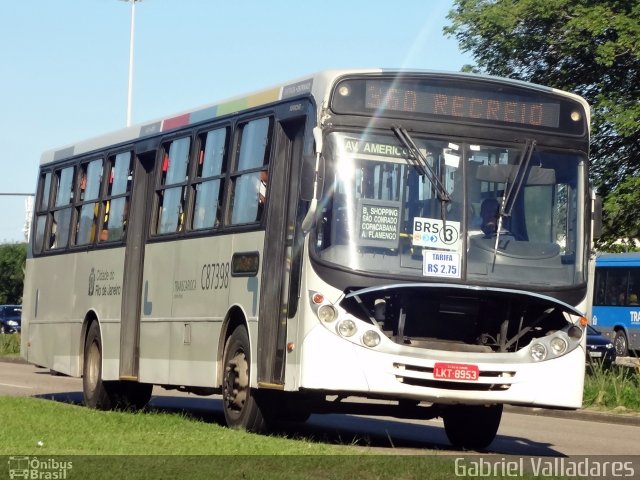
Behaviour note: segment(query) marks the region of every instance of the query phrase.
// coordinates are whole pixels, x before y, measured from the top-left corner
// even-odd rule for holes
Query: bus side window
[[[627,304],[633,306],[639,305],[638,300],[638,293],[640,293],[640,268],[630,268],[629,271],[628,285],[628,289]]]
[[[272,123],[271,118],[266,117],[251,121],[242,126],[240,133],[240,143],[236,169],[232,177],[231,214],[231,224],[238,224],[260,222],[268,199],[268,169],[271,146]]]
[[[103,199],[103,212],[102,224],[99,239],[100,242],[123,240],[125,234],[128,211],[129,198],[131,193],[132,172],[132,153],[128,151],[110,157],[110,167],[106,195]]]
[[[52,175],[50,171],[45,173],[41,173],[38,188],[38,196],[36,210],[36,220],[34,242],[34,253],[38,254],[44,250],[46,222],[48,216],[49,200],[51,189]]]
[[[53,221],[48,247],[52,249],[64,248],[68,246],[72,214],[72,210],[71,203],[73,199],[75,172],[75,167],[72,166],[56,171],[55,174],[57,182],[57,186],[54,204]]]
[[[101,158],[81,165],[80,193],[79,198],[81,202],[77,208],[78,220],[75,242],[76,245],[82,245],[93,243],[95,239],[98,227],[99,201],[100,187],[102,182],[103,166],[103,162]]]
[[[227,150],[227,142],[228,132],[226,127],[206,132],[200,135],[200,149],[193,187],[195,198],[192,225],[194,230],[216,227],[221,224],[221,210],[224,187],[224,175],[226,170]]]
[[[594,301],[594,305],[606,305],[606,269],[596,269],[595,274],[595,286]]]
[[[178,232],[184,229],[184,215],[186,199],[186,189],[187,171],[191,141],[190,137],[183,137],[164,144],[164,156],[162,164],[162,173],[159,186],[157,190],[158,202],[158,217],[156,233],[165,234]]]

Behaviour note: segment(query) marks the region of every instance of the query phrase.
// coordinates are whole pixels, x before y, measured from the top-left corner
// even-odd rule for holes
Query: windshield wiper
[[[522,161],[517,166],[516,173],[513,180],[505,194],[500,213],[501,216],[510,216],[517,197],[524,183],[528,173],[530,161],[534,152],[536,144],[536,140],[527,139],[524,148]]]
[[[428,162],[426,158],[419,149],[407,131],[402,127],[398,125],[393,125],[392,130],[401,143],[407,148],[409,154],[408,159],[413,166],[418,169],[421,174],[428,179],[435,189],[442,206],[444,206],[444,202],[451,202],[451,198],[445,187],[434,170]],[[445,209],[442,207],[443,215]]]
[[[494,253],[492,271],[494,270],[501,232],[504,218],[511,216],[514,205],[520,191],[525,182],[528,173],[530,161],[536,146],[536,141],[528,138],[525,143],[522,160],[517,166],[517,169],[512,183],[509,184],[510,178],[504,179],[508,187],[504,195],[502,203],[498,215],[498,222],[496,234],[496,239],[494,247]]]

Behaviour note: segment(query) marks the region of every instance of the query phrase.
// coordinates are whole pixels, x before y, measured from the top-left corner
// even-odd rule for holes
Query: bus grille
[[[395,376],[398,381],[405,384],[422,387],[452,390],[483,391],[505,391],[509,389],[516,373],[512,371],[480,371],[478,381],[457,381],[433,379],[433,368],[406,364],[394,363]]]

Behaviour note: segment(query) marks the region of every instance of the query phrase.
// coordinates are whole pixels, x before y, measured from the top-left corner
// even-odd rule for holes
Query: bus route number
[[[201,290],[215,290],[228,288],[229,284],[230,268],[230,262],[222,262],[220,263],[209,263],[203,265],[201,273]]]

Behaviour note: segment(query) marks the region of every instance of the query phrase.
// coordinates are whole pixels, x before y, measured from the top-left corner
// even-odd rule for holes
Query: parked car
[[[0,334],[21,332],[21,323],[22,305],[0,305]]]
[[[603,366],[608,366],[615,362],[616,355],[616,351],[612,341],[590,325],[587,325],[587,340],[586,342],[587,362],[595,362],[602,363]]]

